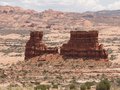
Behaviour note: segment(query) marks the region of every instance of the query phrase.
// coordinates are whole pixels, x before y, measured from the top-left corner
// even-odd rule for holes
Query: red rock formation
[[[88,31],[90,32],[84,31],[71,31],[71,36],[69,42],[67,44],[63,44],[63,45],[60,50],[60,53],[61,55],[71,57],[69,56],[83,58],[102,59],[107,59],[108,55],[106,51],[103,48],[103,44],[99,45],[98,40],[98,32],[96,31]],[[26,47],[25,54],[25,58],[26,60],[33,57],[45,54],[54,53],[58,53],[58,49],[57,47],[53,48],[48,47],[42,42],[43,32],[35,31],[33,32],[31,32],[30,36],[30,40],[27,42]]]
[[[91,58],[106,59],[108,56],[106,52],[103,48],[103,45],[99,45],[98,40],[98,32],[96,31],[87,31],[89,32],[85,31],[71,31],[70,34],[71,32],[71,36],[69,42],[67,44],[63,44],[63,46],[61,48],[61,55],[68,56],[86,58]]]
[[[25,60],[29,59],[33,57],[41,55],[47,53],[57,53],[58,52],[58,48],[49,48],[42,42],[43,32],[35,31],[34,31],[30,33],[30,39],[26,44],[25,56]]]

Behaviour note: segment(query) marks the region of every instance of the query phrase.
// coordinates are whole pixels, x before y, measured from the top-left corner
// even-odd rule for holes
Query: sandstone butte
[[[70,41],[69,39],[68,43],[62,45],[60,49],[60,52],[57,51],[59,51],[58,47],[48,47],[42,42],[43,32],[41,31],[32,31],[30,34],[30,40],[26,43],[25,56],[25,60],[27,60],[34,57],[39,56],[46,54],[59,54],[63,56],[64,57],[73,58],[77,58],[75,57],[79,58],[94,59],[107,59],[108,57],[108,55],[105,49],[103,49],[103,44],[99,44],[98,39],[98,31],[71,31],[70,34]]]

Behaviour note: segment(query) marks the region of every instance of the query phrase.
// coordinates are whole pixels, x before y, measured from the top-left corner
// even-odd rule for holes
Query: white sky
[[[115,10],[120,9],[120,0],[0,0],[0,5],[5,5],[18,6],[29,9],[33,9],[38,11],[42,11],[47,9],[51,9],[63,11],[81,12],[87,11],[91,11],[106,10]]]

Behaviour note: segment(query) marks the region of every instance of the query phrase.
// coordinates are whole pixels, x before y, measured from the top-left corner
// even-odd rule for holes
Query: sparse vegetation
[[[111,55],[110,60],[115,60],[116,59],[116,55]]]
[[[86,90],[87,89],[85,84],[83,84],[80,86],[80,90]]]
[[[114,53],[112,52],[114,51],[110,48],[107,49],[108,54]]]
[[[91,85],[92,86],[96,83],[94,82],[86,82],[85,85],[87,89],[91,89]]]
[[[109,81],[107,80],[109,79],[103,79],[105,80],[101,80],[96,87],[96,90],[110,90],[110,86],[111,86]]]
[[[58,89],[58,85],[57,84],[53,84],[53,87],[51,88],[55,88]]]
[[[46,85],[39,85],[35,87],[34,90],[49,90],[50,86]]]
[[[76,90],[76,88],[75,84],[70,84],[70,90]]]
[[[119,77],[116,81],[118,86],[120,86],[120,79]]]

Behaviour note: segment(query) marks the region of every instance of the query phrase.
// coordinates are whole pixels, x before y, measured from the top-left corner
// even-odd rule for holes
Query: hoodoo
[[[103,45],[101,45],[103,44],[99,45],[98,38],[98,31],[71,31],[70,34],[71,34],[70,39],[67,44],[63,44],[61,48],[60,54],[64,56],[75,57],[85,58],[98,59],[107,59],[108,57],[108,55],[106,51],[105,50],[104,48],[103,50]]]
[[[30,40],[28,40],[27,44],[26,42],[25,56],[25,60],[32,58],[36,56],[38,56],[48,53],[48,54],[51,53],[58,53],[58,48],[56,47],[54,48],[48,47],[42,42],[43,32],[41,31],[34,31],[30,33]]]
[[[103,45],[101,44],[99,44],[98,39],[98,31],[71,31],[70,34],[71,34],[70,39],[67,44],[63,44],[61,48],[60,49],[60,55],[67,57],[72,57],[72,58],[76,57],[80,58],[101,59],[107,59],[108,57],[108,55],[105,49],[103,49]],[[35,31],[34,31],[30,33],[30,40],[26,43],[25,56],[25,60],[27,60],[36,56],[39,56],[45,54],[50,54],[50,53],[54,54],[58,53],[58,49],[57,47],[51,48],[52,47],[48,47],[42,42],[43,32]]]

